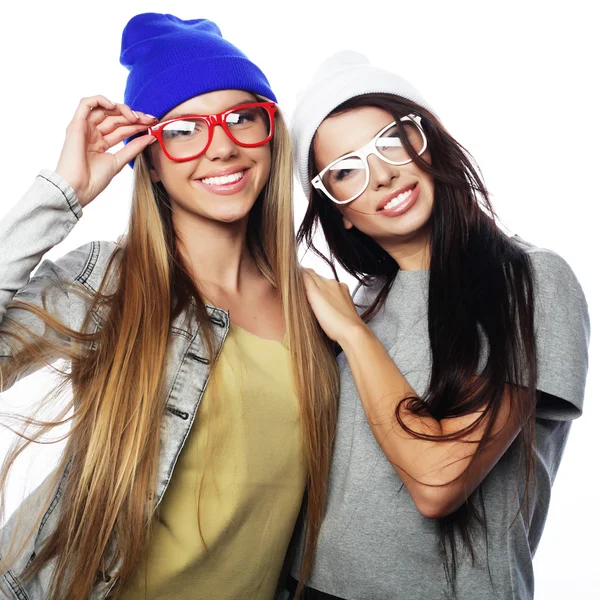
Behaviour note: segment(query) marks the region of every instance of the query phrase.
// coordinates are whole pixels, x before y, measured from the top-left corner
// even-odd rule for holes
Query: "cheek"
[[[157,141],[149,148],[149,155],[148,153],[150,173],[151,178],[155,183],[162,180],[162,174],[164,169],[163,162],[166,159]]]
[[[366,193],[348,205],[340,205],[338,208],[343,217],[350,221],[351,223],[360,227],[360,224],[368,224],[372,219],[375,216],[373,212],[373,201]]]
[[[161,181],[167,190],[171,186],[175,186],[192,175],[196,166],[196,162],[192,161],[179,163],[172,161],[165,156],[157,142],[150,147],[151,170],[150,175],[154,182]]]
[[[261,179],[267,180],[269,176],[271,169],[271,150],[269,145],[266,145],[253,149],[254,151],[252,158],[256,164],[259,170]]]
[[[157,167],[155,172],[159,180],[162,184],[169,197],[173,200],[182,199],[189,191],[189,179],[194,171],[185,163],[172,163],[169,161],[170,164],[162,164]]]
[[[355,202],[352,203],[352,209],[348,206],[340,206],[338,209],[343,218],[343,223],[344,229],[348,230],[353,227],[362,232],[368,235],[375,233],[377,229],[373,224],[373,216],[367,213],[366,209],[364,210]]]
[[[432,210],[435,199],[435,187],[434,183],[433,178],[429,177],[423,181],[423,185],[426,196],[426,202],[429,207],[430,211]]]
[[[165,167],[164,164],[158,171],[161,180],[165,187],[179,185],[183,182],[187,181],[190,175],[189,170],[185,168],[185,163],[180,164],[182,165],[176,164],[169,165]]]

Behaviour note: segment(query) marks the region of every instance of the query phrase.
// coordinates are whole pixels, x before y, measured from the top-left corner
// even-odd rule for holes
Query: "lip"
[[[377,207],[377,214],[383,216],[394,217],[405,213],[414,205],[418,197],[420,190],[420,186],[419,182],[416,182],[395,190],[384,197]],[[412,188],[411,194],[402,202],[400,204],[389,209],[382,209],[390,200]]]
[[[382,210],[385,205],[394,198],[395,198],[400,194],[405,192],[410,189],[415,187],[418,182],[413,182],[406,185],[401,188],[397,188],[390,193],[383,197],[381,201],[377,204],[376,210],[378,211]]]
[[[204,174],[194,179],[198,180],[212,177],[216,177],[225,176],[242,171],[246,171],[250,168],[248,166],[238,165],[234,165],[229,167],[215,170]]]
[[[241,167],[230,167],[225,169],[221,169],[213,171],[208,174],[202,176],[202,180],[211,177],[217,177],[229,175],[233,173],[243,172],[243,175],[241,179],[233,183],[220,185],[211,185],[202,182],[200,177],[193,180],[195,184],[208,191],[211,193],[219,195],[232,195],[240,192],[245,188],[249,181],[249,167]]]

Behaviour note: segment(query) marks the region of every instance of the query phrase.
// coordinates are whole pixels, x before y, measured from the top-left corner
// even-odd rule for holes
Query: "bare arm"
[[[472,459],[488,421],[482,420],[469,434],[456,441],[437,441],[420,439],[403,430],[396,420],[395,411],[400,399],[417,396],[415,392],[391,359],[382,344],[368,327],[364,325],[351,329],[338,341],[346,354],[370,427],[381,448],[403,481],[421,513],[429,517],[440,517],[455,511],[478,486],[515,439],[521,427],[518,419],[511,417],[509,409],[509,389],[505,391],[503,406],[492,428],[492,437],[482,452]],[[418,433],[440,437],[457,432],[474,423],[481,413],[474,413],[459,417],[439,420],[432,417],[415,415],[402,402],[399,416],[408,428]]]
[[[472,458],[488,423],[485,418],[467,435],[456,441],[419,439],[401,428],[395,417],[396,408],[402,399],[416,396],[415,392],[391,359],[382,344],[368,327],[360,320],[346,286],[320,277],[312,271],[306,271],[307,291],[312,308],[326,333],[342,347],[349,363],[366,416],[375,437],[386,456],[406,486],[420,512],[426,517],[440,517],[454,512],[479,485],[517,436],[521,427],[520,421],[510,410],[510,388],[506,387],[500,412],[492,427],[490,440],[477,456]],[[403,402],[400,406],[400,418],[412,431],[429,435],[442,436],[457,432],[474,423],[482,413],[475,413],[439,421],[429,416],[417,416]]]

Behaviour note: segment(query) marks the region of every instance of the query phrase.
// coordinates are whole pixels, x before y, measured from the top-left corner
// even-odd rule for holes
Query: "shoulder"
[[[570,303],[576,303],[587,312],[587,304],[584,292],[574,271],[567,261],[557,253],[548,249],[538,247],[516,236],[512,240],[527,253],[531,264],[534,279],[536,299],[559,299],[561,304]]]
[[[590,334],[589,314],[584,292],[573,270],[564,258],[551,250],[539,248],[518,238],[517,242],[527,252],[532,267],[534,283],[534,322],[538,375],[538,389],[546,394],[538,407],[537,416],[554,420],[568,420],[579,416],[582,411],[588,365],[588,350]]]
[[[98,291],[113,257],[119,247],[116,242],[104,241],[91,241],[67,253],[55,261],[44,260],[36,272],[36,276],[43,276],[51,274],[63,283],[72,284],[78,284],[90,290]]]

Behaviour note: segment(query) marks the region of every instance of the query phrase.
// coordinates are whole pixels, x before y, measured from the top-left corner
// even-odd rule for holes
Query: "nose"
[[[236,156],[237,156],[239,147],[235,143],[227,134],[224,130],[223,126],[215,124],[212,139],[204,155],[210,160],[227,160]]]
[[[375,190],[379,189],[383,187],[388,187],[399,175],[396,167],[385,162],[375,155],[373,154],[366,158],[369,164],[370,174],[370,187]]]

